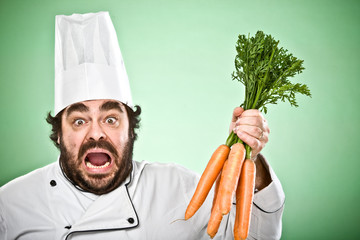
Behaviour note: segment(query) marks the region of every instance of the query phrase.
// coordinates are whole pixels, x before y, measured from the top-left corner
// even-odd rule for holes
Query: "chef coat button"
[[[135,223],[134,222],[134,218],[128,218],[127,221],[131,224]]]
[[[51,186],[53,187],[57,185],[56,181],[55,180],[51,180],[50,183]]]

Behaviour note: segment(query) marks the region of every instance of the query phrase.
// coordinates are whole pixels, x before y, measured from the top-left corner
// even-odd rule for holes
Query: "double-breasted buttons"
[[[55,180],[51,180],[50,183],[51,186],[54,187],[57,185],[57,184]]]

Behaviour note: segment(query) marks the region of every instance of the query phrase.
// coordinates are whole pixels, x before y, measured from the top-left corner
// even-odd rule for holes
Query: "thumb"
[[[229,127],[229,132],[230,134],[233,130],[236,124],[237,119],[239,118],[244,111],[244,109],[240,107],[236,107],[233,111],[232,119]]]
[[[244,111],[245,110],[241,107],[237,107],[233,110],[232,121],[230,122],[235,123],[237,120],[239,116],[240,118],[240,116]]]

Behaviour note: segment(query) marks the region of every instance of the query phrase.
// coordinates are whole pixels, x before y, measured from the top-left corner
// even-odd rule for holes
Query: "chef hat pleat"
[[[101,12],[97,13],[75,14],[69,16],[61,15],[56,16],[55,37],[55,114],[59,113],[61,110],[74,103],[88,100],[103,99],[112,99],[120,101],[132,107],[132,100],[129,82],[119,45],[116,33],[108,12]]]

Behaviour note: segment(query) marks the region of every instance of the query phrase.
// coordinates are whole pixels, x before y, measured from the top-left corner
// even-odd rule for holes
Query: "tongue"
[[[103,153],[90,153],[87,155],[87,159],[92,165],[97,166],[101,166],[105,164],[109,159],[107,154]]]

